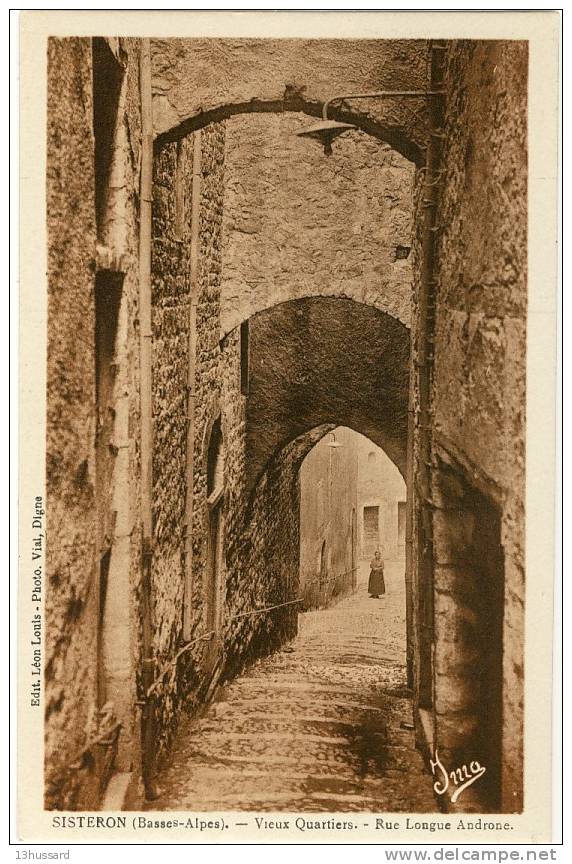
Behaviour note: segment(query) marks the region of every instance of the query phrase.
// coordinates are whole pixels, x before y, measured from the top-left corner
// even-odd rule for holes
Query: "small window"
[[[396,245],[394,255],[394,260],[403,260],[408,258],[411,250],[411,246],[400,245]]]
[[[207,494],[209,498],[217,497],[222,490],[224,481],[224,454],[220,419],[214,424],[209,444],[207,471]]]
[[[100,234],[104,219],[107,203],[119,104],[124,71],[105,39],[96,36],[92,41],[93,75],[93,116],[95,176],[95,198],[97,227]]]
[[[186,161],[186,152],[184,140],[179,140],[177,144],[176,170],[175,173],[175,218],[174,231],[175,239],[180,241],[184,240],[185,230],[186,206],[185,187]]]
[[[326,541],[324,540],[321,547],[320,554],[319,568],[320,578],[321,581],[325,581],[327,578],[327,552]]]
[[[247,320],[240,325],[240,376],[241,374],[240,386],[242,395],[248,395],[249,391],[249,321]]]
[[[222,624],[225,585],[224,576],[225,569],[224,534],[224,499],[223,495],[224,483],[224,447],[220,419],[213,426],[209,444],[207,474],[208,549],[206,575],[206,595],[207,629],[217,635],[211,641],[208,664],[214,664],[220,650],[220,642],[218,637]]]
[[[368,454],[368,463],[371,464],[375,462],[376,460],[376,455],[374,451],[370,451]]]

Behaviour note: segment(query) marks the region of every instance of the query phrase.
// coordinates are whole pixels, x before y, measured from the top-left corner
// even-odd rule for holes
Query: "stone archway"
[[[297,438],[302,457],[316,442],[315,429],[323,434],[333,426],[344,425],[361,432],[383,449],[405,477],[407,457],[407,421],[409,370],[409,329],[398,320],[371,307],[345,299],[312,297],[288,302],[260,313],[250,320],[249,349],[249,394],[246,407],[246,454],[248,486],[251,490],[274,456]]]
[[[256,314],[248,321],[248,389],[244,409],[244,448],[243,455],[245,506],[239,519],[239,540],[231,555],[236,563],[231,566],[243,574],[256,573],[259,581],[273,586],[271,595],[279,601],[296,597],[300,539],[298,470],[305,456],[324,435],[338,425],[357,430],[383,449],[405,479],[407,460],[410,331],[402,322],[378,309],[346,298],[308,297],[282,303]],[[285,634],[296,632],[296,607],[287,607],[270,630],[263,633],[258,651],[265,644],[279,644]],[[233,640],[238,654],[239,639]]]
[[[390,91],[423,91],[427,89],[427,41],[421,40],[241,39],[152,39],[154,127],[158,141],[174,140],[210,123],[225,119],[237,113],[299,111],[319,117],[324,101],[338,94]],[[423,164],[428,132],[426,104],[423,99],[400,98],[379,102],[363,101],[332,108],[331,116],[353,123],[362,129],[388,142],[393,148],[418,165]]]

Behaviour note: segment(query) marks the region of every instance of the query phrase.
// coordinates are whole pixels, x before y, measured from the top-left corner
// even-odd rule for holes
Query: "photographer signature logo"
[[[433,777],[439,770],[442,776],[434,782],[433,789],[437,795],[443,795],[448,791],[451,784],[453,784],[453,789],[450,800],[454,804],[458,799],[463,791],[481,777],[487,769],[476,760],[471,761],[469,765],[464,764],[460,767],[448,772],[440,760],[437,749],[435,752],[435,759],[430,761]]]

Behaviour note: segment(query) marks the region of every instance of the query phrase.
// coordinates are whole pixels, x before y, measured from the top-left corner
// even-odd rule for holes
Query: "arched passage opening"
[[[325,439],[330,468],[337,444],[335,429],[342,426],[362,434],[369,442],[367,450],[382,448],[402,487],[400,502],[404,504],[408,454],[409,330],[402,322],[370,306],[344,298],[312,297],[284,303],[258,313],[248,321],[248,352],[238,351],[242,362],[248,362],[248,387],[243,404],[243,476],[246,506],[237,520],[236,541],[229,553],[233,561],[229,569],[255,575],[259,594],[266,589],[273,605],[296,604],[257,622],[258,633],[248,643],[256,655],[266,653],[296,631],[298,607],[303,598],[300,591],[300,552],[303,529],[300,522],[300,466],[315,445]],[[338,557],[330,538],[323,537],[313,556],[319,563],[315,577],[324,591],[334,569],[339,569],[339,595],[356,588],[360,516],[357,498],[348,503],[347,523],[344,527],[345,549]],[[232,651],[239,655],[245,624],[235,624]],[[398,505],[395,501],[396,536],[389,554],[397,554]],[[338,493],[329,488],[323,491],[329,504]],[[235,378],[243,382],[245,369]],[[344,557],[343,568],[335,559]],[[399,577],[403,581],[403,565]]]
[[[199,589],[206,557],[205,502],[211,493],[200,462],[207,403],[241,380],[240,399],[224,396],[224,431],[229,453],[228,520],[235,530],[225,553],[233,620],[268,622],[275,609],[297,602],[284,550],[295,542],[295,472],[292,437],[324,425],[370,421],[397,462],[402,437],[360,405],[362,387],[345,388],[347,405],[343,410],[323,393],[303,351],[285,369],[298,377],[293,388],[278,384],[268,409],[287,403],[285,416],[269,414],[271,430],[256,422],[248,381],[235,375],[238,317],[223,325],[222,286],[229,284],[228,261],[220,254],[221,212],[225,210],[224,135],[224,119],[248,113],[266,119],[284,112],[316,113],[332,93],[382,87],[423,89],[427,82],[427,51],[424,43],[357,44],[222,42],[206,44],[191,40],[155,51],[155,86],[158,154],[153,195],[153,333],[145,324],[128,330],[123,372],[125,409],[110,444],[126,466],[125,483],[135,520],[116,521],[108,452],[109,421],[96,453],[91,440],[94,384],[104,405],[114,365],[107,342],[116,324],[97,348],[103,365],[98,376],[79,363],[69,386],[85,400],[67,405],[70,453],[50,448],[84,490],[63,513],[83,526],[73,546],[91,556],[95,530],[104,560],[97,561],[101,614],[94,617],[84,559],[52,591],[56,609],[73,593],[72,639],[83,640],[82,601],[91,640],[99,623],[105,665],[113,559],[106,548],[111,526],[119,533],[140,622],[128,630],[139,637],[145,678],[157,663],[156,698],[162,747],[176,721],[177,699],[188,692],[179,670],[201,671],[206,602]],[[422,240],[423,278],[417,321],[420,344],[417,387],[409,409],[418,417],[418,504],[415,515],[420,584],[427,589],[419,618],[421,650],[419,705],[433,711],[437,744],[447,743],[453,764],[461,764],[475,742],[497,768],[499,802],[517,809],[522,801],[522,626],[524,611],[524,380],[526,293],[523,242],[510,243],[512,266],[495,278],[507,258],[494,251],[506,239],[507,225],[486,217],[490,213],[506,218],[506,200],[513,205],[508,231],[517,242],[525,237],[526,45],[435,44],[431,64],[433,84],[446,91],[447,99],[433,101],[433,129],[418,210],[427,214]],[[125,311],[137,309],[136,245],[138,196],[142,202],[139,224],[147,230],[151,216],[147,191],[137,196],[138,156],[148,151],[148,134],[140,135],[136,74],[130,61],[118,124],[126,172],[121,188],[134,207],[118,207],[108,246],[92,231],[101,191],[74,188],[62,199],[62,183],[52,188],[55,220],[84,202],[85,247],[77,254],[57,228],[52,238],[57,278],[63,249],[84,273],[81,310],[93,343],[94,290],[92,264],[125,266]],[[425,143],[426,102],[398,104],[389,100],[371,120],[342,106],[334,114],[383,140],[418,165]],[[61,696],[66,651],[76,681],[85,681],[76,718],[91,715],[94,675],[82,675],[66,638],[52,658],[48,700],[53,717],[48,736],[67,726],[69,709]],[[71,155],[59,147],[61,129],[76,114],[81,120],[70,140],[87,144],[72,148],[91,178],[90,121],[74,96],[72,109],[54,113],[53,178]],[[75,70],[72,89],[89,97],[91,70],[86,42],[52,47],[56,107],[69,60]],[[280,301],[304,300],[308,273],[314,298],[324,270],[303,265],[295,297],[289,297],[283,271]],[[182,593],[187,589],[194,604],[184,653],[180,655]],[[66,504],[66,476],[55,467],[50,478],[51,501]],[[251,485],[257,521],[247,533],[239,519]],[[93,499],[85,469],[95,462],[99,525],[92,525]],[[73,284],[67,294],[57,291],[64,313],[79,282],[65,260]],[[323,377],[338,382],[344,373],[326,356]],[[246,655],[254,627],[273,632],[267,623],[244,629],[240,650]],[[339,296],[348,290],[346,274],[322,293]],[[148,403],[147,422],[139,426],[139,383]],[[96,182],[107,184],[105,165],[99,164],[95,141]],[[338,238],[343,257],[355,246],[347,232]],[[352,208],[347,220],[356,238],[363,226]],[[52,362],[56,414],[62,383]],[[486,286],[508,282],[505,302]],[[100,681],[101,694],[115,689],[120,677]],[[310,251],[339,271],[320,244]],[[111,49],[120,56],[139,48],[126,42]],[[298,266],[297,249],[287,242],[284,255]],[[372,282],[356,266],[355,281],[370,289]],[[452,469],[451,483],[437,463],[440,455]],[[80,744],[90,725],[74,720]],[[141,243],[141,274],[145,278],[149,257]],[[68,345],[77,343],[77,321],[68,330]],[[153,471],[143,456],[152,437]],[[66,565],[68,544],[63,536],[59,556]],[[268,340],[269,357],[286,352]],[[248,261],[261,261],[264,251],[259,244]],[[476,683],[474,647],[483,669]],[[144,513],[145,536],[137,530],[139,512]],[[470,732],[487,712],[487,718],[473,739]],[[497,122],[507,105],[510,123]],[[263,310],[249,306],[245,321]],[[143,360],[138,374],[138,336]],[[151,344],[154,370],[146,363]],[[77,476],[72,463],[82,453]],[[278,306],[273,295],[263,308]],[[329,559],[325,548],[320,573]],[[396,319],[387,305],[381,312]]]
[[[410,337],[408,328],[398,320],[374,308],[345,299],[322,297],[291,301],[260,313],[249,321],[249,393],[246,406],[247,429],[246,434],[247,485],[252,489],[271,458],[289,442],[324,424],[347,426],[358,430],[385,451],[402,475],[406,477]]]
[[[386,571],[386,582],[391,581],[392,592],[396,587],[400,597],[404,650],[405,640],[405,550],[401,542],[400,515],[406,500],[406,486],[401,474],[384,452],[369,439],[346,427],[337,427],[325,435],[306,455],[300,467],[300,593],[303,609],[327,608],[358,590],[361,595],[374,594],[368,583],[372,560],[378,550]]]
[[[227,599],[230,608],[238,608],[242,582],[248,581],[253,596],[260,598],[258,605],[271,606],[271,613],[253,619],[229,616],[225,639],[229,654],[237,659],[231,675],[254,659],[276,651],[298,632],[300,611],[328,608],[358,590],[360,601],[368,597],[369,551],[364,540],[363,511],[373,504],[379,513],[376,543],[387,563],[394,629],[392,648],[397,665],[405,666],[407,604],[404,555],[400,549],[398,536],[399,504],[406,501],[406,488],[402,475],[383,450],[355,429],[325,422],[299,435],[274,452],[255,483],[246,508],[237,519],[236,509],[230,517],[235,524],[232,533],[236,539],[227,550],[227,570],[235,575],[228,584]],[[374,451],[381,469],[373,477],[368,455]],[[380,628],[385,613],[381,608],[377,613],[377,623],[368,626]],[[368,610],[361,609],[359,617],[369,619]]]

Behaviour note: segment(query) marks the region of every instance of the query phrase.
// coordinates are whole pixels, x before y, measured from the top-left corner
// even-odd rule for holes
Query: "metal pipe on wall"
[[[185,532],[184,551],[185,585],[183,627],[183,639],[188,642],[192,637],[193,554],[192,540],[193,542],[194,476],[195,423],[196,324],[196,315],[199,285],[199,260],[201,177],[202,170],[201,149],[202,141],[200,129],[193,134],[192,184],[190,257],[189,318],[188,345],[186,470]]]
[[[143,691],[142,708],[142,772],[147,799],[157,798],[155,786],[155,753],[154,706],[153,699],[146,696],[154,678],[152,588],[153,525],[152,517],[153,471],[152,365],[151,267],[153,139],[150,40],[144,37],[141,41],[140,62],[141,138],[139,254],[139,321],[140,343],[140,408],[141,514],[142,536],[141,574],[142,656],[141,685]]]
[[[414,490],[414,421],[415,417],[413,389],[414,385],[414,369],[410,369],[409,386],[407,436],[406,496],[405,558],[406,619],[406,655],[407,683],[409,688],[413,689],[415,676],[414,661],[415,648],[414,643],[414,628],[413,563],[414,499],[415,495]],[[413,357],[413,345],[410,349]]]
[[[431,89],[429,91],[419,90],[409,90],[381,91],[361,93],[351,93],[333,96],[324,103],[322,110],[322,120],[328,120],[328,109],[332,103],[344,101],[366,99],[395,98],[411,97],[414,98],[424,98],[428,96],[438,95],[442,92]]]

